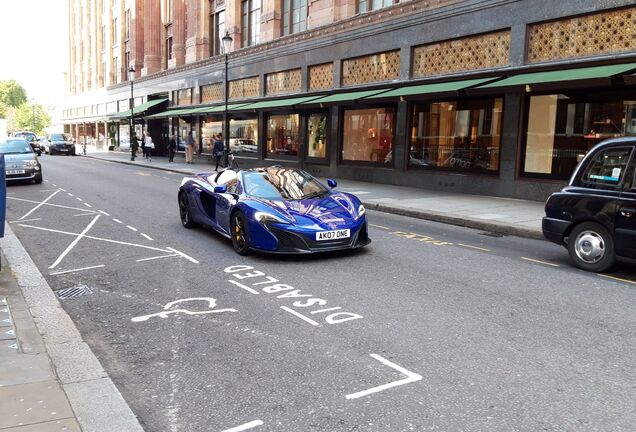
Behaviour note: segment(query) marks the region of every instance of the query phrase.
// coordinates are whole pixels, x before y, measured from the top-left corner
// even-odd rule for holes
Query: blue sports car
[[[302,169],[275,167],[235,170],[227,169],[218,173],[202,173],[184,178],[178,191],[178,201],[181,221],[184,227],[191,228],[201,225],[212,228],[227,237],[231,238],[234,250],[243,256],[253,250],[274,253],[308,253],[359,248],[370,243],[364,206],[355,195],[331,190],[336,186],[335,180],[328,180],[328,188]]]

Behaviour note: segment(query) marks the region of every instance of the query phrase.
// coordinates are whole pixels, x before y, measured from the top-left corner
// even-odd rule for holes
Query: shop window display
[[[394,125],[394,109],[389,107],[354,109],[344,111],[343,120],[343,142],[342,159],[346,161],[361,161],[381,163],[392,163],[392,149]]]
[[[501,124],[503,99],[476,100],[450,101],[414,105],[412,113],[410,150],[408,163],[410,167],[423,167],[475,172],[497,172],[499,168],[499,159],[501,135]]]
[[[222,133],[223,129],[223,123],[217,119],[213,117],[207,117],[202,119],[201,126],[201,135],[203,147],[202,151],[208,153],[212,153],[213,141],[213,136]]]
[[[290,114],[288,115],[272,115],[268,117],[267,124],[267,151],[268,155],[282,155],[297,156],[299,148],[299,114]]]
[[[627,135],[636,135],[636,94],[626,95],[610,92],[574,92],[567,94],[557,94],[532,96],[529,101],[526,139],[523,157],[522,174],[526,176],[568,180],[578,163],[593,146],[605,139]]]
[[[327,134],[327,114],[313,114],[308,117],[308,138],[307,157],[314,158],[326,158]]]
[[[257,118],[249,118],[245,119],[230,119],[230,136],[229,140],[230,150],[243,156],[257,156],[258,130],[258,122]]]

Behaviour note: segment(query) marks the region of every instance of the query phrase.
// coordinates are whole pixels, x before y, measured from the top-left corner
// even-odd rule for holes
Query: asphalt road
[[[625,265],[608,275],[586,273],[570,267],[565,250],[549,243],[509,237],[369,211],[371,246],[358,252],[302,257],[237,256],[226,238],[204,229],[185,230],[179,222],[176,192],[182,175],[77,157],[42,156],[45,184],[8,187],[8,222],[54,290],[86,286],[91,292],[60,300],[147,431],[490,431],[633,431],[636,417],[636,270]]]

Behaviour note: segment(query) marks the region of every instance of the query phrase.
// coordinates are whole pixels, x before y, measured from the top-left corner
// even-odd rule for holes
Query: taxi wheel
[[[247,224],[246,220],[242,212],[238,211],[232,215],[230,230],[230,233],[234,250],[240,255],[248,255],[250,250],[249,245],[249,238]]]
[[[567,248],[570,256],[576,266],[584,270],[595,272],[602,272],[611,268],[614,264],[616,259],[615,255],[613,238],[608,230],[601,225],[593,222],[586,222],[575,226],[568,238]]]
[[[181,222],[184,227],[189,229],[194,228],[198,225],[193,221],[188,204],[186,195],[183,192],[179,194],[178,202],[179,204],[179,209]]]

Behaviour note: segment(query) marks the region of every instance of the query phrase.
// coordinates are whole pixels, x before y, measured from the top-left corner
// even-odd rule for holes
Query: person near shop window
[[[154,144],[151,136],[149,132],[147,131],[146,130],[145,135],[144,141],[145,153],[144,151],[146,160],[151,161],[152,161],[152,152],[154,148]]]
[[[135,132],[132,133],[132,134],[130,146],[131,152],[131,161],[134,161],[139,147],[139,142]]]
[[[186,140],[185,153],[186,151],[186,163],[189,164],[193,164],[193,157],[195,145],[195,140],[194,140],[192,131],[189,131]]]
[[[222,162],[222,159],[224,151],[224,145],[222,137],[223,135],[219,134],[214,137],[213,144],[213,148],[212,153],[215,158],[216,164],[215,171],[218,171],[219,166],[220,162],[222,169],[224,166]]]
[[[176,142],[176,134],[174,130],[175,129],[173,129],[168,142],[167,151],[168,149],[169,162],[173,162],[174,161],[174,157],[176,150],[177,143]]]

